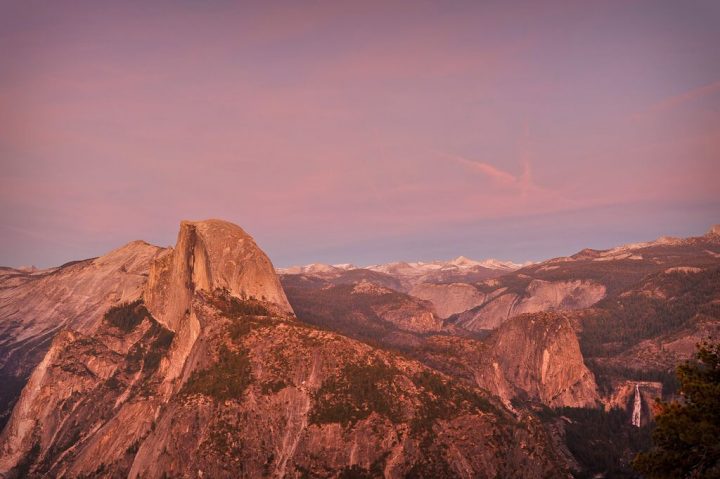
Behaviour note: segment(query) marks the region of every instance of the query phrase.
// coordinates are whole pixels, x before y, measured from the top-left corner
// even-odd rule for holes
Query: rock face
[[[454,314],[464,312],[482,304],[486,301],[487,294],[481,293],[475,286],[465,283],[436,284],[426,283],[416,284],[410,291],[409,294],[418,298],[430,301],[433,305],[441,318],[447,318]]]
[[[472,384],[458,381],[418,363],[331,332],[315,329],[296,320],[268,260],[249,237],[236,226],[214,221],[182,224],[176,248],[157,252],[142,298],[110,309],[85,332],[66,330],[57,335],[23,391],[8,424],[0,436],[0,477],[105,477],[156,478],[180,475],[188,477],[300,477],[344,474],[395,477],[567,477],[538,422],[530,416],[519,422],[502,404]],[[356,295],[371,298],[386,296],[374,284],[347,285]]]
[[[350,473],[397,478],[415,474],[425,477],[568,477],[536,421],[517,422],[503,406],[479,389],[456,381],[427,367],[333,333],[313,329],[293,319],[269,314],[270,303],[242,301],[227,295],[196,294],[191,309],[199,327],[188,355],[178,356],[183,328],[173,334],[137,305],[119,315],[110,315],[92,337],[68,332],[59,335],[40,367],[36,370],[0,440],[0,473],[33,477],[77,477],[82,475],[155,478],[177,475],[196,477],[305,477],[309,475]],[[181,374],[169,374],[171,364],[184,356]]]
[[[334,283],[338,278],[329,279],[292,274],[281,277],[283,285],[299,319],[310,324],[329,329],[357,339],[383,342],[389,338],[405,340],[408,335],[430,333],[440,331],[443,327],[443,320],[437,316],[431,303],[400,292],[383,285],[385,278],[368,277],[364,275],[344,278],[347,283]]]
[[[128,448],[132,438],[149,427],[160,401],[156,398],[140,397],[139,390],[150,391],[150,378],[156,371],[171,334],[152,320],[146,319],[127,334],[104,323],[92,336],[64,330],[54,340],[50,349],[41,363],[34,371],[14,410],[10,421],[0,437],[0,473],[19,474],[25,464],[43,460],[42,472],[36,469],[36,475],[62,476],[68,474],[65,466],[59,468],[54,465],[63,458],[75,460],[91,451],[85,460],[96,465],[117,453],[116,448]]]
[[[560,313],[535,313],[518,316],[506,322],[485,339],[479,339],[448,335],[429,336],[413,353],[425,363],[455,377],[468,380],[500,397],[508,407],[514,399],[543,403],[550,407],[597,407],[599,403],[598,388],[593,374],[585,365],[577,337],[568,318]]]
[[[292,310],[269,259],[246,232],[234,224],[219,220],[207,220],[198,222],[183,221],[180,226],[176,247],[168,251],[152,265],[144,297],[148,308],[158,320],[172,330],[176,330],[191,305],[192,297],[196,291],[212,292],[216,289],[222,289],[239,298],[253,298],[275,304],[283,311],[291,314]]]
[[[696,340],[718,333],[720,236],[662,240],[603,251],[585,250],[573,256],[528,266],[488,279],[478,263],[459,257],[450,268],[439,264],[393,265],[391,273],[339,265],[283,276],[292,309],[267,257],[241,228],[222,221],[183,222],[175,248],[161,249],[136,241],[105,256],[48,270],[0,268],[0,390],[1,406],[21,396],[0,436],[0,477],[372,477],[566,477],[571,454],[532,412],[536,402],[551,406],[595,407],[600,403],[596,377],[606,406],[623,406],[635,425],[651,419],[650,401],[662,393],[660,382],[676,362],[693,354]],[[440,271],[440,275],[408,276],[410,270]],[[431,278],[440,283],[417,285],[418,278]],[[411,287],[420,298],[401,292]]]
[[[171,399],[155,428],[140,446],[129,473],[129,477],[153,477],[185,471],[200,471],[208,477],[296,477],[353,472],[370,476],[403,477],[415,469],[430,478],[453,474],[459,477],[483,477],[513,475],[526,466],[528,478],[543,473],[562,474],[542,459],[535,463],[518,451],[515,433],[540,447],[535,436],[513,428],[498,427],[494,419],[500,410],[482,413],[470,404],[469,410],[450,396],[445,396],[441,405],[430,399],[434,393],[423,381],[428,378],[450,386],[450,379],[432,372],[415,362],[405,361],[335,334],[311,329],[296,323],[267,321],[254,323],[250,332],[230,340],[222,332],[222,319],[215,318],[220,334],[211,342],[210,357],[221,347],[215,340],[248,356],[247,385],[244,392],[230,399],[201,391],[195,384],[203,384],[205,376],[198,375],[186,385],[187,395],[180,394]],[[432,407],[443,408],[442,420],[433,416]],[[210,370],[217,367],[213,359],[206,357]],[[492,456],[499,453],[504,459],[498,460]]]
[[[656,399],[662,398],[663,387],[662,383],[653,381],[626,381],[618,385],[611,398],[606,404],[606,408],[616,407],[627,411],[628,415],[635,426],[640,427],[652,422],[654,418],[654,404]]]
[[[549,406],[594,407],[599,403],[599,397],[594,376],[584,363],[575,332],[565,315],[553,313],[537,313],[518,316],[503,324],[489,340],[489,351],[483,362],[483,368],[476,378],[479,384],[504,398],[523,396],[538,400]]]
[[[140,298],[147,279],[147,273],[151,263],[164,250],[141,241],[135,241],[98,258],[74,262],[57,268],[29,273],[19,270],[3,269],[0,278],[0,385],[0,429],[5,424],[11,407],[33,368],[40,363],[56,334],[65,327],[88,334],[92,332],[102,320],[103,315],[111,306]]]
[[[361,301],[369,301],[371,310],[381,319],[390,323],[402,330],[420,333],[425,333],[439,331],[442,327],[442,321],[434,312],[431,305],[426,302],[416,300],[409,296],[399,294],[392,290],[363,281],[353,286],[351,294],[362,297]],[[378,300],[369,299],[374,297]]]
[[[497,296],[476,308],[458,315],[456,323],[472,331],[477,331],[497,328],[507,319],[519,314],[545,311],[582,309],[591,306],[603,298],[606,293],[606,288],[601,284],[587,280],[547,281],[534,279],[529,282],[523,293],[516,293],[508,292]]]

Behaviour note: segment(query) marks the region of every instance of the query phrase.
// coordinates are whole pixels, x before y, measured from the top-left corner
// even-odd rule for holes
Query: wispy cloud
[[[533,192],[541,192],[546,193],[550,191],[541,187],[534,183],[531,174],[531,166],[529,160],[524,160],[522,173],[516,175],[485,162],[471,160],[461,156],[455,155],[443,155],[448,159],[456,163],[473,172],[478,173],[488,178],[496,185],[512,189],[521,193],[524,197]]]
[[[673,95],[656,102],[649,107],[639,112],[635,113],[632,117],[635,119],[639,119],[670,111],[675,109],[684,104],[690,103],[715,94],[720,94],[720,80],[690,89],[679,94]]]

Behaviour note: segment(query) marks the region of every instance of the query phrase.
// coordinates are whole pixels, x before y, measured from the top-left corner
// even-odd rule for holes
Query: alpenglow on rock
[[[151,267],[144,297],[147,307],[158,320],[173,330],[177,330],[180,321],[190,310],[192,298],[196,291],[212,292],[217,289],[227,290],[230,295],[240,298],[253,298],[275,304],[284,312],[292,314],[292,309],[279,282],[272,264],[268,257],[257,245],[251,236],[238,226],[222,220],[211,219],[203,221],[182,221],[175,248],[160,256]]]

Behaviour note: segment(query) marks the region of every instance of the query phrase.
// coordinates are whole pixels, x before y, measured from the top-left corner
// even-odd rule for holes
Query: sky
[[[720,218],[720,2],[684,0],[526,1],[357,1],[289,2],[0,0],[0,265],[44,267],[102,254],[136,238],[163,246],[174,244],[181,219],[223,218],[243,226],[279,267],[314,262],[369,264],[398,260],[446,259],[459,256],[527,261],[571,254],[585,247],[602,248],[664,236],[699,236]]]

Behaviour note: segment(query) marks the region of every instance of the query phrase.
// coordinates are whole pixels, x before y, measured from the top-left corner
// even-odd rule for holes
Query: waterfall
[[[632,416],[632,425],[637,427],[641,427],[641,410],[642,402],[638,384],[635,384],[635,391],[634,404]]]

